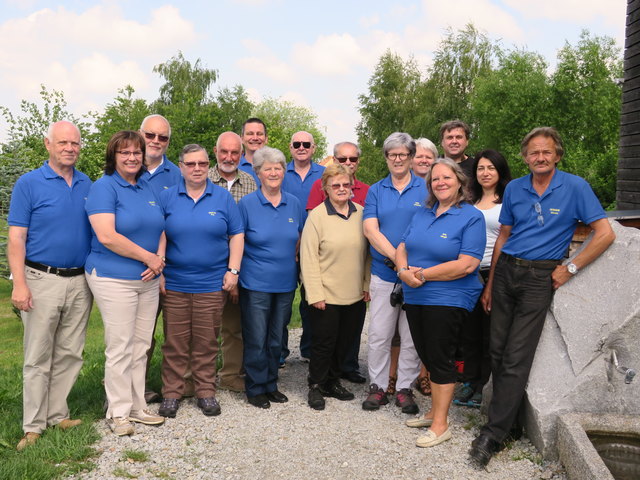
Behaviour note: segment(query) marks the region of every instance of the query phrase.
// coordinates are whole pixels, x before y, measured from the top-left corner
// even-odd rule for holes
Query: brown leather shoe
[[[34,445],[40,437],[41,435],[37,433],[33,432],[27,432],[20,441],[17,445],[16,450],[21,451],[30,446]]]
[[[62,430],[66,430],[77,426],[81,424],[82,424],[82,420],[78,419],[72,419],[66,418],[68,419],[64,419],[56,425],[58,428]]]

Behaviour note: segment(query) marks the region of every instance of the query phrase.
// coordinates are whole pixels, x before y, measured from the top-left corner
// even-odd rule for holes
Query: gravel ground
[[[245,479],[347,479],[351,480],[389,478],[433,480],[440,479],[509,479],[515,480],[538,479],[567,479],[560,464],[543,462],[537,450],[524,438],[494,457],[487,469],[478,469],[468,462],[467,452],[484,419],[478,410],[452,406],[450,413],[451,440],[435,447],[424,449],[415,446],[415,439],[423,432],[403,426],[406,416],[392,402],[375,413],[362,410],[361,403],[366,395],[366,387],[343,381],[344,386],[356,394],[356,400],[344,402],[328,397],[324,412],[308,408],[306,380],[308,364],[300,359],[295,346],[285,368],[280,370],[279,389],[289,397],[289,403],[272,405],[271,409],[261,410],[248,404],[243,394],[219,390],[217,397],[222,407],[222,415],[215,417],[205,417],[191,398],[183,400],[176,418],[157,428],[136,424],[136,434],[130,437],[117,437],[111,434],[105,422],[101,421],[96,425],[104,436],[96,445],[99,456],[94,459],[97,468],[76,478],[89,479],[138,478],[234,480]],[[125,459],[124,451],[144,451],[148,459],[143,462]],[[415,394],[422,414],[430,405],[430,398]],[[301,330],[293,329],[290,336],[290,345],[297,346]],[[366,344],[361,351],[361,370],[366,373]],[[156,411],[158,403],[149,407]]]

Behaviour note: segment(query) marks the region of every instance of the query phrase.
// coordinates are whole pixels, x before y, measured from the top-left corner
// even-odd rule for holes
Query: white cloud
[[[299,43],[294,45],[292,54],[293,62],[297,65],[303,65],[310,69],[313,73],[324,75],[345,75],[350,73],[354,65],[362,64],[363,53],[360,46],[354,37],[347,33],[342,34],[320,35],[315,42],[311,45]]]
[[[293,69],[285,62],[277,58],[275,54],[264,44],[258,41],[250,39],[245,39],[242,42],[246,49],[255,55],[238,59],[235,64],[238,67],[258,75],[263,75],[275,81],[288,84],[297,82],[297,76]]]
[[[607,1],[602,0],[503,0],[505,4],[517,11],[527,18],[544,18],[556,21],[562,21],[580,24],[600,19],[604,20],[606,24],[616,26],[625,24],[626,1],[620,0]]]
[[[380,18],[378,14],[377,13],[366,17],[360,17],[359,22],[360,26],[366,29],[370,28],[376,25],[380,22]]]
[[[288,91],[281,95],[279,99],[283,101],[287,101],[292,103],[296,105],[308,108],[311,108],[311,105],[307,98],[301,93],[296,91]]]

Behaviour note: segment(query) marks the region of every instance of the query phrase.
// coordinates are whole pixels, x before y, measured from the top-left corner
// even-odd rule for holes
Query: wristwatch
[[[240,271],[240,270],[232,268],[228,268],[227,271],[235,275],[239,275]]]
[[[578,272],[578,268],[575,264],[571,262],[572,263],[567,264],[567,268],[569,273],[573,275],[574,275]]]

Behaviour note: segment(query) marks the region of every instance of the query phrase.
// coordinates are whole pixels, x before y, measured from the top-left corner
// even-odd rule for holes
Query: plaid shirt
[[[230,192],[236,202],[237,203],[241,198],[257,189],[257,186],[255,181],[251,175],[238,169],[236,179],[232,185]],[[208,170],[208,178],[215,184],[223,188],[227,189],[228,181],[221,176],[216,165]]]

